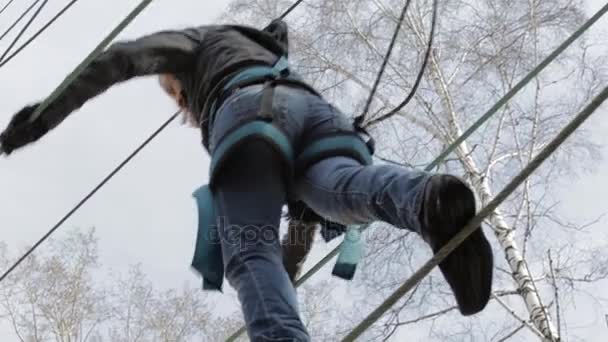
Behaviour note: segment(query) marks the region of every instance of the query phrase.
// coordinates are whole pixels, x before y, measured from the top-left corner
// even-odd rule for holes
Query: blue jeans
[[[391,165],[362,165],[356,160],[345,157],[333,157],[322,160],[311,166],[292,183],[286,182],[279,155],[261,141],[245,145],[231,158],[214,185],[215,206],[218,216],[226,278],[238,293],[249,336],[252,341],[310,341],[309,336],[300,319],[295,290],[283,266],[279,234],[279,227],[282,209],[288,198],[301,200],[318,214],[332,221],[344,224],[363,224],[378,221],[385,221],[397,227],[419,232],[421,228],[418,218],[422,197],[422,190],[431,174]],[[352,131],[352,123],[345,115],[323,99],[301,89],[279,86],[275,91],[273,110],[276,122],[296,147],[315,136],[340,131]],[[222,137],[242,121],[252,119],[259,110],[262,86],[251,86],[240,90],[227,99],[220,109],[211,132],[210,146],[211,152]],[[295,184],[290,189],[286,184]]]

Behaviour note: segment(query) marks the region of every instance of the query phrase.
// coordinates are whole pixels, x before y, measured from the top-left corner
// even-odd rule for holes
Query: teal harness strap
[[[303,170],[313,163],[325,158],[338,155],[354,158],[364,165],[369,165],[373,162],[371,153],[369,147],[359,136],[352,134],[339,134],[318,139],[304,148],[298,155],[296,162],[296,170]],[[344,239],[340,247],[339,256],[332,272],[332,274],[342,279],[349,280],[353,279],[357,265],[362,257],[364,248],[361,233],[358,227],[354,226],[346,227]],[[327,225],[322,225],[322,236],[330,235]]]
[[[212,192],[208,186],[202,186],[193,193],[195,199],[197,204],[198,214],[198,227],[195,251],[191,265],[203,277],[203,289],[208,290],[216,290],[221,291],[222,287],[224,273],[222,252],[221,245],[221,239],[218,230]]]
[[[280,79],[284,80],[301,81],[300,77],[289,70],[289,63],[286,57],[282,55],[272,67],[266,66],[255,66],[247,68],[233,76],[223,87],[223,91],[227,91],[240,84],[246,84],[250,82],[254,82],[263,83],[270,80]],[[217,109],[217,99],[212,102],[210,107],[208,125],[208,132],[212,132],[212,126],[215,120]]]
[[[283,157],[289,169],[293,170],[294,151],[288,138],[276,127],[266,120],[272,120],[272,91],[263,98],[262,110],[258,119],[244,124],[224,137],[213,150],[210,167],[210,178],[209,185],[202,186],[193,193],[197,204],[198,214],[198,230],[195,251],[192,262],[192,267],[203,277],[203,290],[221,290],[224,274],[224,269],[220,237],[216,221],[217,217],[214,208],[212,188],[216,175],[220,172],[222,165],[236,148],[253,139],[262,139],[273,146]],[[288,63],[285,57],[279,59],[274,67],[254,67],[248,68],[236,75],[224,87],[225,91],[241,83],[250,81],[283,77],[288,72]],[[211,130],[215,114],[215,105],[214,101],[209,122],[209,130]]]
[[[352,280],[358,264],[363,254],[363,242],[361,232],[358,226],[352,226],[348,228],[340,248],[338,259],[333,269],[332,274],[346,280]]]
[[[316,140],[304,148],[298,155],[296,162],[296,169],[305,169],[311,164],[327,157],[339,155],[352,157],[364,165],[370,165],[373,161],[369,148],[363,140],[357,136],[352,134],[336,134],[336,135],[324,137]]]
[[[288,61],[286,57],[282,56],[272,67],[266,66],[256,66],[247,68],[231,78],[229,82],[228,81],[224,87],[224,90],[230,89],[234,85],[251,80],[266,78],[270,78],[289,77],[288,73],[291,74],[289,71],[289,65]],[[295,80],[297,78],[292,76]]]
[[[222,287],[224,272],[221,244],[214,207],[212,190],[215,177],[221,170],[223,164],[235,149],[253,139],[262,139],[274,147],[282,156],[289,170],[305,169],[310,165],[322,159],[333,156],[345,156],[354,158],[365,165],[372,164],[371,149],[358,135],[351,133],[341,133],[316,139],[297,153],[286,135],[272,123],[273,116],[272,105],[273,91],[277,82],[287,80],[300,81],[299,77],[290,74],[287,58],[281,57],[273,67],[261,66],[247,68],[230,79],[223,89],[228,93],[232,90],[248,84],[265,83],[260,112],[255,120],[244,123],[221,139],[212,152],[209,184],[197,189],[193,194],[197,203],[199,221],[196,245],[192,267],[203,276],[203,289],[221,291]],[[362,257],[363,249],[361,234],[358,228],[339,225],[342,229],[333,229],[340,234],[346,231],[344,240],[340,248],[340,253],[332,274],[341,278],[349,280],[353,278],[357,264]],[[216,101],[211,107],[208,131],[211,132],[216,113]],[[331,225],[324,224],[324,237],[329,237]]]
[[[271,144],[283,157],[290,170],[293,170],[293,165],[294,153],[291,144],[286,136],[277,128],[273,125],[260,120],[255,120],[242,126],[222,139],[213,152],[213,156],[210,166],[210,184],[212,184],[223,163],[231,153],[234,150],[250,139],[254,138],[258,139],[262,139]]]

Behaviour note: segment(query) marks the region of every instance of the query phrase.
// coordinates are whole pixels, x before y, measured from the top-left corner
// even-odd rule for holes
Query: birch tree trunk
[[[408,106],[391,118],[370,128],[377,142],[377,160],[421,169],[521,79],[585,20],[579,0],[538,1],[526,0],[499,2],[488,0],[454,0],[440,3],[439,22],[432,57],[418,92]],[[575,173],[576,169],[595,158],[593,145],[582,130],[487,220],[504,257],[497,266],[494,296],[487,310],[479,317],[463,319],[455,313],[453,303],[443,283],[432,276],[423,282],[365,336],[370,340],[387,340],[405,326],[428,324],[429,335],[440,340],[462,341],[465,333],[472,340],[521,340],[526,338],[553,341],[560,341],[560,327],[568,324],[557,318],[558,327],[553,322],[551,309],[559,311],[557,287],[546,280],[553,279],[573,289],[578,284],[605,279],[608,274],[598,265],[579,266],[591,254],[607,258],[604,254],[577,246],[577,258],[564,259],[554,275],[539,274],[546,264],[537,248],[566,248],[568,240],[545,239],[546,234],[558,234],[555,228],[578,229],[586,226],[564,222],[547,199],[551,183]],[[587,41],[583,39],[563,54],[525,89],[455,151],[436,171],[462,174],[472,186],[482,207],[489,202],[494,193],[533,157],[573,113],[588,100],[593,88],[605,80],[601,62],[592,61],[587,53]],[[310,0],[303,3],[287,20],[290,25],[290,59],[296,70],[345,113],[359,114],[381,63],[404,0]],[[408,276],[420,263],[420,243],[411,233],[379,227],[368,231],[368,252],[358,278],[361,293],[356,302],[370,310]],[[431,0],[412,0],[397,44],[367,119],[389,111],[406,96],[419,69],[429,32]],[[290,5],[288,0],[234,0],[229,12],[231,21],[256,26],[261,21],[269,21]],[[505,325],[489,328],[497,321],[495,315],[504,315]],[[522,304],[510,308],[509,299]],[[355,317],[360,311],[349,313]]]
[[[528,311],[531,320],[547,341],[555,342],[560,340],[556,330],[546,309],[541,302],[541,296],[538,291],[526,262],[515,239],[514,232],[509,226],[500,210],[496,209],[489,218],[496,237],[503,250],[506,259],[512,271],[512,275]],[[494,198],[489,183],[489,178],[484,176],[472,157],[467,141],[464,141],[455,151],[466,172],[467,177],[480,200],[482,206],[486,205]],[[457,137],[461,136],[463,132],[456,119],[459,115],[454,110],[453,97],[449,90],[442,70],[433,52],[429,65],[430,76],[443,105],[443,110],[449,118],[450,131]],[[417,36],[422,36],[422,32],[416,31]]]
[[[557,332],[546,309],[541,302],[541,298],[529,269],[517,243],[514,234],[514,230],[510,228],[499,208],[493,212],[489,218],[494,233],[499,243],[502,248],[506,259],[511,269],[513,278],[529,313],[530,318],[534,325],[542,334],[546,341],[560,341],[560,337]],[[468,172],[467,173],[475,191],[480,199],[482,206],[484,206],[492,200],[493,196],[488,180],[481,175],[473,160],[467,154],[468,147],[465,141],[457,152]]]

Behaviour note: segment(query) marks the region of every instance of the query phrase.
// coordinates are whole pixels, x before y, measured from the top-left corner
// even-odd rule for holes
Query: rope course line
[[[0,277],[0,283],[22,262],[37,248],[47,239],[70,217],[98,191],[138,153],[151,141],[159,134],[177,117],[180,112],[178,111],[165,122],[130,155],[120,164],[74,207],[61,219],[40,239],[5,272]],[[103,48],[107,45],[144,9],[149,5],[152,0],[144,0],[120,23],[114,29],[81,63],[57,88],[45,101],[38,106],[38,110],[32,114],[31,121],[38,115],[75,79]],[[304,0],[298,0],[295,6],[293,5],[280,17],[283,18]]]
[[[435,160],[443,160],[461,144],[465,140],[469,137],[488,120],[503,106],[508,102],[535,77],[551,63],[562,53],[576,40],[605,14],[608,12],[608,2],[590,18],[576,31],[561,44],[532,71],[512,88],[493,106],[472,125],[443,152]]]
[[[178,116],[181,111],[178,111],[167,120],[127,157],[94,188],[65,215],[41,238],[6,271],[4,273],[0,278],[0,283],[22,262],[37,248],[47,239],[68,219],[83,205],[110,180],[125,166],[147,145],[173,121]]]
[[[97,46],[66,78],[36,109],[29,119],[31,123],[47,108],[49,104],[55,100],[58,96],[62,94],[65,90],[103,50],[106,46],[110,44],[112,40],[150,4],[153,0],[144,0],[135,8],[111,31],[109,35],[104,38]]]
[[[429,172],[438,166],[464,141],[468,138],[503,106],[520,91],[526,85],[552,62],[556,58],[562,53],[575,41],[604,15],[608,10],[608,4],[607,4],[599,10],[580,27],[548,56],[534,69],[511,89],[493,106],[468,129],[450,145],[436,158],[428,165],[423,170]],[[296,289],[309,279],[321,269],[339,253],[341,244],[336,247],[297,280],[295,284]],[[226,340],[226,342],[231,342],[236,340],[240,334],[245,333],[245,327],[243,326]],[[361,227],[361,232],[367,229],[372,225],[368,224]]]
[[[430,56],[432,51],[433,41],[435,35],[437,15],[438,9],[438,0],[434,0],[433,5],[431,24],[431,30],[429,34],[429,38],[422,65],[420,70],[410,92],[402,102],[395,108],[389,112],[377,118],[372,119],[367,125],[368,126],[376,124],[389,118],[403,109],[413,98],[422,80]]]
[[[304,1],[302,0],[298,0],[294,3],[277,18],[280,20],[281,20],[285,18],[288,15]]]
[[[378,308],[346,337],[345,341],[350,341],[357,337],[382,316],[385,311],[396,302],[420,280],[422,279],[439,263],[480,224],[483,219],[483,215],[488,215],[507,197],[559,147],[608,97],[608,86],[570,123],[566,126],[550,144],[546,146],[524,170],[519,174],[466,226],[464,230],[442,249],[385,301],[385,305]],[[495,113],[561,53],[608,10],[608,3],[530,73],[515,86],[470,128],[457,139],[438,157],[425,169],[431,169],[440,164],[443,159],[449,154]],[[164,123],[122,162],[31,248],[7,271],[0,278],[0,283],[28,256],[99,190],[177,117],[178,111]],[[38,108],[32,119],[38,116],[84,69],[103,48],[108,44],[152,1],[145,0],[105,38]],[[73,0],[31,38],[9,57],[0,63],[0,69],[34,40],[78,0]],[[308,279],[323,266],[322,262],[330,259],[338,253],[338,247],[296,282],[296,288]],[[304,0],[298,0],[279,18],[283,19]],[[11,0],[0,10],[0,14],[14,1]],[[45,5],[48,0],[46,0],[38,11]],[[414,87],[411,96],[416,91]],[[426,66],[426,61],[422,64]]]
[[[406,0],[399,17],[397,25],[394,30],[393,34],[382,63],[364,107],[362,114],[354,118],[354,126],[363,129],[362,125],[376,93],[391,56],[408,9],[412,0]],[[432,27],[430,37],[422,67],[417,77],[417,79],[410,93],[404,102],[407,103],[409,98],[414,94],[423,75],[427,63],[431,48],[436,20],[437,4],[437,0],[434,0],[433,9]],[[336,255],[337,255],[340,249],[340,244],[329,253],[318,263],[295,282],[294,287],[298,288],[301,285],[311,277]],[[246,331],[246,327],[242,326],[225,340],[228,342],[233,342],[242,334]],[[286,11],[287,14],[296,7],[303,0],[299,0]],[[369,224],[361,228],[362,231],[368,228]],[[280,17],[285,17],[285,14]]]
[[[0,69],[5,65],[11,60],[15,57],[35,40],[39,36],[67,11],[71,6],[75,4],[78,0],[73,0],[65,6],[52,18],[41,28],[31,37],[14,52],[4,60],[0,62]]]
[[[411,2],[411,0],[406,0],[394,31],[386,53],[371,90],[369,95],[367,99],[363,110],[361,114],[354,119],[355,126],[361,127],[372,103],[391,56],[399,34],[408,9]]]
[[[9,0],[8,3],[5,4],[2,8],[1,10],[0,8],[0,14],[1,14],[15,1],[13,0]]]
[[[578,129],[603,103],[608,97],[608,87],[606,87],[569,123],[564,127],[550,143],[546,145],[528,165],[507,184],[503,190],[498,194],[452,239],[408,279],[346,336],[342,341],[347,342],[353,341],[360,336],[380,318],[387,311],[422,280],[471,234],[481,225],[484,219],[488,216],[508,197],[566,141],[572,133]]]
[[[12,30],[17,25],[18,25],[21,20],[34,8],[36,4],[40,2],[40,0],[36,0],[19,16],[18,20],[17,18],[1,36],[0,34],[0,41],[6,37]]]
[[[33,15],[22,29],[14,39],[5,51],[0,58],[0,61],[2,61],[14,46],[14,45],[18,43],[19,40],[26,31],[35,20],[44,8],[48,2],[48,0],[44,0],[42,4],[41,4]]]
[[[56,97],[60,95],[63,91],[84,69],[103,48],[107,45],[142,11],[150,4],[152,0],[143,0],[136,8],[131,11],[127,17],[116,26],[113,30],[85,59],[57,88],[46,100],[39,105],[37,111],[32,114],[31,120],[47,107]],[[5,272],[0,277],[0,283],[43,242],[54,232],[86,202],[93,195],[102,187],[144,147],[172,121],[177,117],[179,112],[175,114],[147,139],[124,161],[101,182],[71,210],[21,257]]]

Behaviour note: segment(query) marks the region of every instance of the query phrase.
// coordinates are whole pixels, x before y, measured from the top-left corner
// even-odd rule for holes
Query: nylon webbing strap
[[[265,83],[264,88],[262,95],[260,110],[258,116],[268,121],[272,120],[273,116],[273,102],[275,86],[274,82],[270,81]]]

